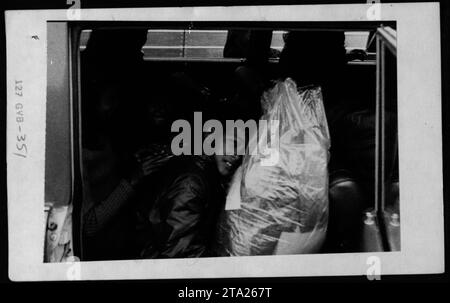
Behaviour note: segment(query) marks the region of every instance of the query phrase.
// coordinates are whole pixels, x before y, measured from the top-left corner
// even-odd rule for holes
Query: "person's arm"
[[[90,201],[89,205],[84,213],[84,221],[83,225],[85,236],[94,236],[106,226],[111,220],[117,216],[123,206],[125,206],[132,198],[136,191],[139,191],[139,187],[145,177],[152,174],[162,167],[162,165],[171,158],[166,155],[160,155],[159,154],[149,156],[139,159],[139,163],[133,164],[127,177],[121,179],[117,185],[108,196],[107,198],[100,202]],[[90,188],[87,188],[88,192],[87,197],[90,197]],[[85,184],[89,184],[89,182],[85,182]]]
[[[123,207],[128,204],[135,192],[135,190],[143,176],[142,169],[135,163],[130,162],[128,172],[119,172],[118,157],[113,153],[107,149],[105,151],[92,154],[87,150],[85,152],[85,170],[83,175],[84,183],[83,220],[83,232],[85,236],[90,237],[95,236],[107,226],[120,212]],[[104,192],[103,198],[95,198],[97,192]],[[92,184],[98,184],[99,187]]]
[[[124,179],[122,179],[113,191],[109,194],[107,198],[99,203],[92,203],[92,206],[87,209],[84,214],[84,221],[83,226],[85,235],[89,237],[94,236],[100,231],[118,214],[122,207],[126,205],[129,200],[131,199],[135,192],[130,182]]]

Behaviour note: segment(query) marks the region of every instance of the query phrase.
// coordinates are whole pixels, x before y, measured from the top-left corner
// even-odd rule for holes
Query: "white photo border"
[[[7,73],[7,157],[9,272],[10,279],[16,281],[55,280],[153,279],[311,276],[366,275],[370,266],[368,261],[372,255],[380,259],[380,275],[442,273],[444,268],[443,172],[442,165],[441,84],[440,29],[439,3],[402,3],[398,4],[379,4],[377,20],[371,19],[370,4],[256,6],[212,7],[100,9],[64,10],[6,11]],[[401,225],[401,252],[389,252],[210,258],[54,263],[43,263],[44,231],[44,215],[45,143],[47,75],[47,21],[74,21],[73,17],[81,21],[311,21],[396,21],[397,27],[399,170]],[[19,78],[24,84],[24,99],[26,115],[24,125],[28,132],[28,157],[24,159],[13,155],[16,144],[15,82]]]

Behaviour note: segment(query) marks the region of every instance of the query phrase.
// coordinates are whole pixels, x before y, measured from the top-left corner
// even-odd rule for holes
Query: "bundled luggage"
[[[223,255],[245,256],[258,255],[313,253],[319,250],[325,238],[328,219],[328,173],[327,168],[329,156],[330,138],[320,87],[311,86],[299,88],[291,78],[276,82],[273,88],[264,93],[261,101],[264,112],[262,119],[268,121],[269,128],[278,125],[278,146],[270,146],[278,150],[278,160],[267,166],[267,155],[263,153],[247,153],[240,168],[232,179],[227,199],[227,209],[222,213],[219,225],[218,244],[218,254]],[[278,121],[278,124],[271,124],[270,121]],[[258,141],[266,138],[258,136]],[[267,131],[259,129],[259,133]]]

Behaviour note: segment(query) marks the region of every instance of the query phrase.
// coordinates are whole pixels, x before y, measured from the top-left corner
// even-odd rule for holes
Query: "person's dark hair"
[[[284,78],[290,77],[297,81],[299,85],[305,85],[314,84],[321,85],[339,77],[346,63],[345,36],[343,31],[293,31],[288,33],[285,39],[285,45],[280,57],[280,63],[281,73]]]
[[[147,29],[97,29],[92,31],[86,47],[85,53],[92,57],[95,57],[99,59],[106,58],[110,59],[114,56],[121,55],[134,54],[139,53],[147,38]]]
[[[138,109],[143,99],[141,92],[144,86],[143,71],[143,55],[141,50],[147,39],[147,29],[96,29],[92,31],[85,50],[81,54],[81,89],[82,97],[83,141],[87,144],[96,138],[90,138],[94,129],[99,129],[104,121],[99,120],[98,106],[103,97],[114,98],[118,104],[114,114],[111,118],[110,124],[119,130],[111,128],[109,132],[117,137],[125,138],[130,137],[129,133],[137,119],[136,114],[142,112]],[[121,136],[119,131],[127,134]],[[109,90],[111,94],[107,94]]]
[[[142,48],[147,39],[147,29],[96,29],[91,32],[86,48],[82,53],[81,58],[83,64],[86,68],[89,78],[95,81],[111,83],[117,81],[122,82],[125,78],[130,78],[130,74],[135,74],[140,64],[143,60]]]

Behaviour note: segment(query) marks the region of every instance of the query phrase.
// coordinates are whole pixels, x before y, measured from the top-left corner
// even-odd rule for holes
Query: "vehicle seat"
[[[365,203],[365,197],[362,188],[353,176],[351,172],[345,169],[340,169],[329,172],[329,219],[326,243],[323,248],[323,252],[331,253],[346,252],[352,252],[357,250],[361,226],[361,216],[363,207]]]

